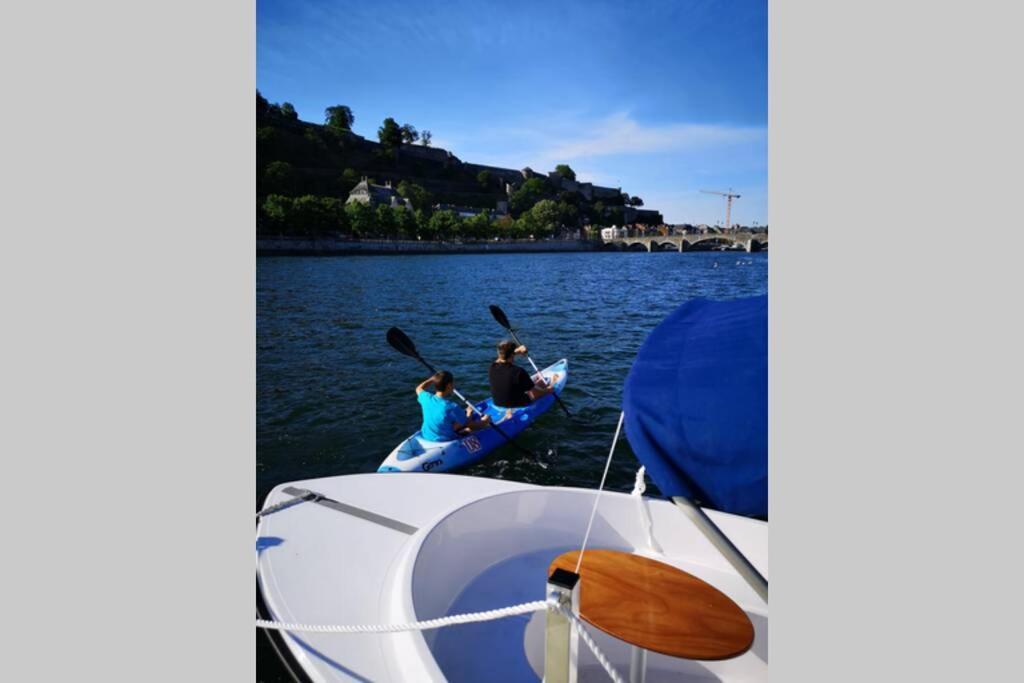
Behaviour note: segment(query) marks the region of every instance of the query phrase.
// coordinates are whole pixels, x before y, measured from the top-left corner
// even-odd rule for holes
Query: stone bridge
[[[606,249],[660,251],[679,251],[700,250],[717,247],[734,247],[739,244],[746,252],[762,251],[768,247],[768,234],[745,232],[739,232],[675,235],[667,236],[656,235],[652,236],[620,237],[603,240]]]

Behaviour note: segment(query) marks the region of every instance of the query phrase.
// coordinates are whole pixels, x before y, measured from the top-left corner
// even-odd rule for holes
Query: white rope
[[[624,418],[624,412],[620,412],[620,416],[601,480],[600,485],[595,494],[594,504],[583,540],[580,551],[577,564],[574,573],[579,574],[579,572],[585,550],[596,514],[601,495],[610,466],[620,433]]]
[[[612,680],[616,683],[625,683],[624,678],[616,671],[607,658],[597,645],[588,631],[584,628],[582,622],[570,611],[559,605],[556,609],[568,618],[583,641],[591,650],[600,664]]]
[[[645,532],[647,541],[648,549],[653,552],[661,554],[663,552],[660,546],[654,538],[653,533],[653,522],[645,500],[643,494],[646,490],[645,477],[645,466],[641,466],[637,472],[635,482],[634,488],[631,494],[636,500],[641,526]]]
[[[420,631],[434,629],[452,625],[487,621],[545,610],[553,605],[545,599],[507,607],[493,610],[455,615],[434,619],[401,624],[347,625],[318,625],[280,622],[260,619],[256,619],[256,627],[272,630],[323,633],[392,633],[408,631]]]
[[[635,477],[634,487],[631,493],[634,496],[642,496],[646,492],[645,475],[645,466],[642,465],[638,470]]]

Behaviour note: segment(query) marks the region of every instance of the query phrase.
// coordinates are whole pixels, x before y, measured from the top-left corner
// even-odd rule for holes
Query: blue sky
[[[558,163],[569,163],[581,179],[624,189],[643,198],[647,207],[661,210],[669,222],[713,223],[724,220],[724,200],[698,191],[732,189],[743,196],[733,205],[734,222],[767,224],[767,6],[765,0],[693,0],[636,2],[568,1],[443,2],[376,0],[257,0],[257,87],[271,102],[292,102],[303,120],[321,123],[325,107],[343,103],[354,110],[356,132],[372,139],[385,116],[433,132],[435,146],[448,149],[465,161],[548,172]]]

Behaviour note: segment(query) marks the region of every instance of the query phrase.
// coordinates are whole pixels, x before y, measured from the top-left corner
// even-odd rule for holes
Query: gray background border
[[[255,443],[254,238],[254,5],[233,0],[166,4],[126,2],[5,4],[0,11],[4,209],[2,258],[4,520],[3,600],[9,640],[2,668],[23,679],[253,680],[254,674],[252,523]],[[964,680],[1016,677],[1019,591],[1018,493],[1020,350],[1020,230],[1014,200],[1020,195],[1021,109],[1019,78],[1021,9],[1004,3],[806,3],[776,0],[770,4],[771,420],[772,676],[775,681]]]

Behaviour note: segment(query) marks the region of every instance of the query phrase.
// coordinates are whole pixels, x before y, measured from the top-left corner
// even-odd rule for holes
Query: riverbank
[[[343,239],[257,238],[257,256],[288,255],[300,256],[317,255],[443,254],[518,253],[572,252],[601,251],[601,242],[586,240],[516,240],[494,241],[464,241],[458,242],[370,239]]]

